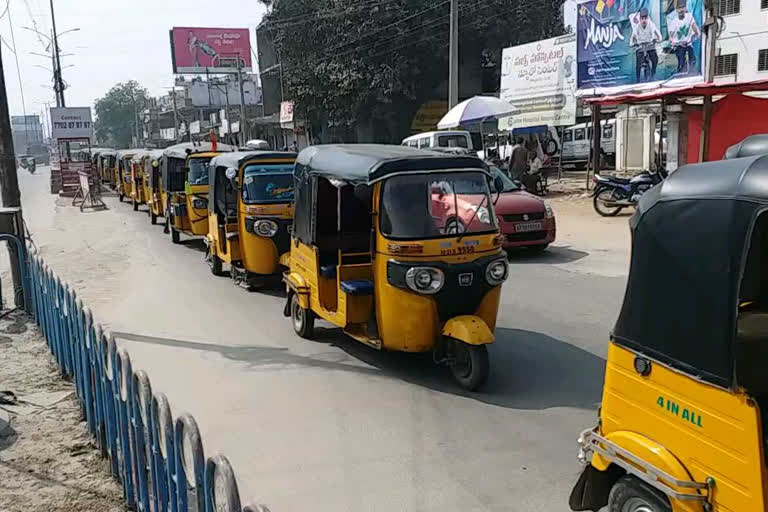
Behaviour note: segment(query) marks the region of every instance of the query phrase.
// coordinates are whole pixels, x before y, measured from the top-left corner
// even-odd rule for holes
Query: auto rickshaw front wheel
[[[611,490],[609,497],[608,508],[608,512],[671,512],[672,508],[666,496],[661,492],[631,475],[625,475],[617,481]]]
[[[453,339],[447,340],[453,345],[449,348],[453,353],[452,361],[450,365],[452,373],[457,382],[464,388],[470,391],[475,391],[482,387],[487,381],[489,375],[490,367],[488,351],[486,345],[472,345]]]
[[[303,308],[300,304],[298,294],[294,292],[291,295],[290,311],[292,324],[295,331],[300,337],[307,339],[311,339],[313,334],[315,317],[313,312],[311,310]]]
[[[134,211],[138,211],[138,202],[134,199],[133,198],[132,203],[133,209]]]
[[[152,225],[156,225],[158,216],[155,214],[151,212],[150,211],[150,215],[151,223]]]
[[[118,197],[119,201],[120,202],[122,203],[124,199],[124,194],[120,193]]]
[[[180,235],[178,231],[171,226],[169,226],[171,239],[173,244],[179,244],[180,242]]]

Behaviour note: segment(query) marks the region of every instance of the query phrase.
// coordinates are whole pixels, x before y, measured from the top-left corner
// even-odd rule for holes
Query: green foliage
[[[272,8],[264,20],[273,36],[282,66],[285,95],[296,102],[296,112],[313,121],[328,125],[347,125],[380,119],[396,126],[388,133],[391,139],[404,133],[413,114],[424,101],[444,97],[448,72],[449,2],[441,0],[260,0]],[[505,47],[554,36],[562,32],[561,0],[459,0],[460,22],[461,73],[483,77],[476,84],[486,83],[485,91],[478,85],[476,93],[497,90],[501,51]]]
[[[135,81],[130,81],[117,84],[110,89],[105,96],[97,100],[95,104],[96,119],[95,123],[96,139],[103,144],[118,148],[128,148],[135,134],[136,124],[136,111],[142,109],[148,96],[148,92]]]

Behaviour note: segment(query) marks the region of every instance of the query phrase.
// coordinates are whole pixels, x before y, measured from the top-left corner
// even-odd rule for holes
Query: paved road
[[[567,495],[578,474],[575,441],[580,429],[593,424],[600,393],[607,336],[623,295],[624,277],[583,273],[592,256],[572,239],[569,248],[554,248],[542,257],[514,256],[504,291],[496,344],[491,347],[492,375],[485,393],[469,394],[456,389],[446,370],[433,367],[427,358],[375,352],[329,329],[321,329],[318,342],[299,339],[281,313],[284,299],[280,293],[249,293],[209,273],[198,242],[177,246],[142,214],[134,213],[129,206],[107,197],[110,211],[82,214],[47,193],[48,175],[45,169],[35,175],[20,174],[27,219],[45,258],[76,287],[97,318],[120,334],[119,342],[128,347],[135,367],[148,370],[154,389],[166,392],[176,413],[189,410],[198,419],[207,453],[224,452],[234,464],[243,497],[267,504],[275,512],[446,511],[567,511]]]

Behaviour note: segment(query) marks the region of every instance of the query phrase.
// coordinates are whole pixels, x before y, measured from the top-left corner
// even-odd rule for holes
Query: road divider
[[[143,370],[133,371],[129,353],[122,347],[118,348],[112,334],[104,330],[70,285],[59,278],[40,256],[30,255],[27,265],[28,284],[34,307],[35,319],[42,332],[63,376],[74,381],[84,419],[103,456],[110,460],[112,474],[122,485],[127,507],[140,512],[269,512],[264,505],[242,505],[233,468],[225,456],[217,454],[206,459],[200,433],[195,419],[188,413],[181,414],[174,420],[168,399],[163,393],[153,392],[149,377]]]

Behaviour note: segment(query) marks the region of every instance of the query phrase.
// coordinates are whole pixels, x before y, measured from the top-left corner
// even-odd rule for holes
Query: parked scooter
[[[612,176],[594,175],[595,188],[593,194],[593,205],[596,212],[600,215],[606,217],[617,216],[624,208],[637,206],[642,194],[665,179],[667,175],[666,171],[662,170],[654,173],[646,171],[631,178],[623,178]]]

